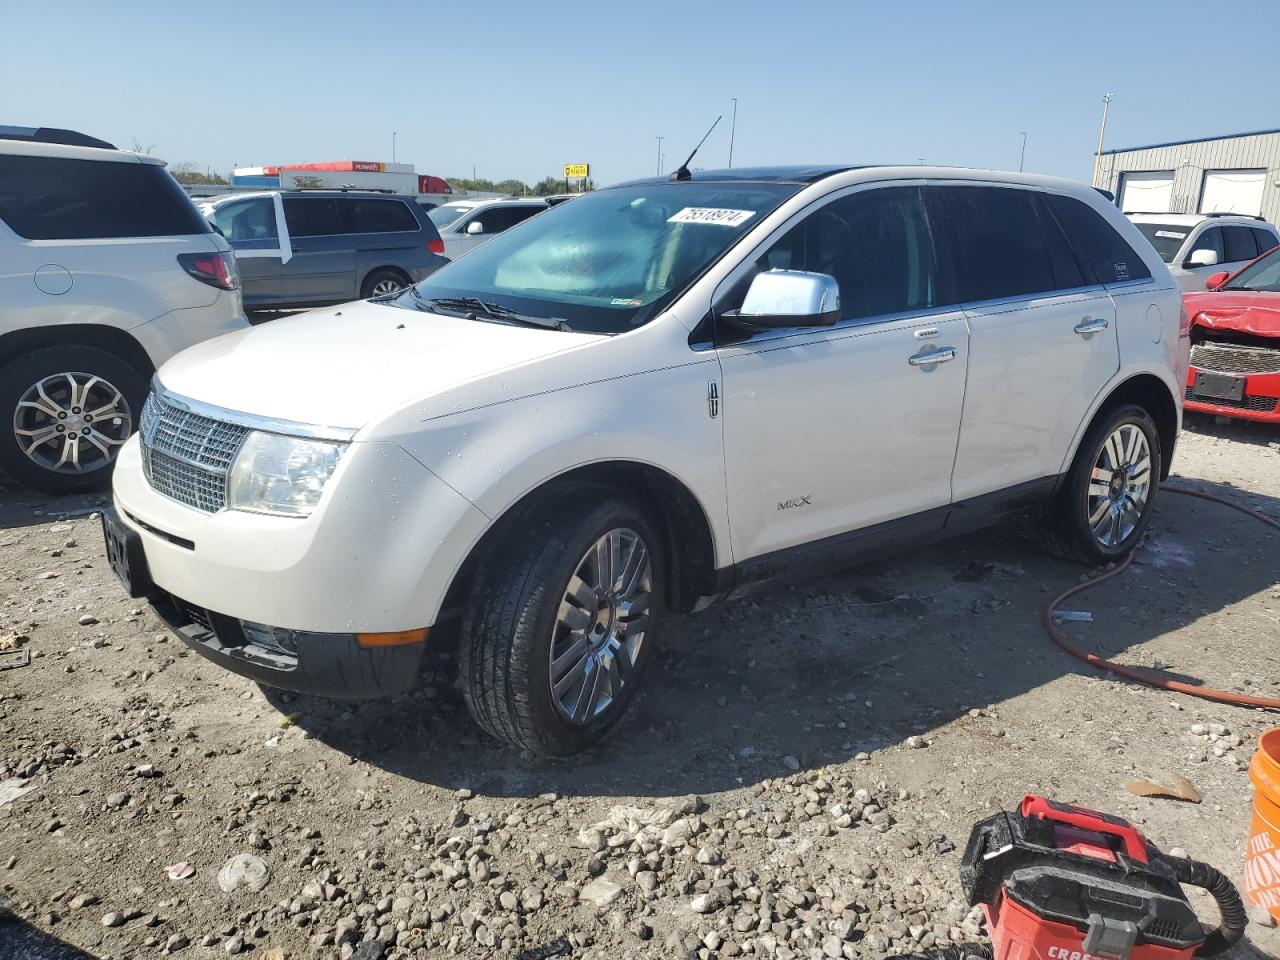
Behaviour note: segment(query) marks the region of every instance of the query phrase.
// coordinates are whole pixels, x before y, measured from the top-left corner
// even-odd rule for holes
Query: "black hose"
[[[1210,865],[1189,859],[1165,856],[1163,861],[1171,867],[1179,883],[1203,888],[1212,895],[1217,903],[1221,917],[1221,925],[1207,936],[1203,946],[1197,951],[1196,956],[1207,957],[1221,953],[1240,939],[1248,922],[1246,908],[1234,884],[1222,873]]]

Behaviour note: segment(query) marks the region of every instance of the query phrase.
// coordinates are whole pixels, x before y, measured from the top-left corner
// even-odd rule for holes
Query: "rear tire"
[[[1087,564],[1101,564],[1121,560],[1138,544],[1149,523],[1162,472],[1162,453],[1157,428],[1148,411],[1136,405],[1126,404],[1104,414],[1090,426],[1078,449],[1074,461],[1053,500],[1043,509],[1040,538],[1047,550],[1058,557]]]
[[[399,272],[391,269],[380,269],[372,272],[366,277],[362,285],[361,295],[363,299],[381,296],[388,296],[410,285],[409,281]]]
[[[0,368],[0,472],[17,482],[56,495],[104,488],[109,484],[115,457],[125,438],[135,430],[149,387],[143,374],[117,355],[95,347],[68,345],[38,349]]]
[[[665,616],[663,589],[666,566],[658,526],[640,504],[609,488],[591,485],[524,512],[478,566],[464,614],[459,641],[459,668],[466,704],[477,723],[493,736],[517,748],[550,757],[572,756],[599,741],[622,717],[652,657],[656,632]],[[610,573],[596,579],[594,563],[607,563]]]

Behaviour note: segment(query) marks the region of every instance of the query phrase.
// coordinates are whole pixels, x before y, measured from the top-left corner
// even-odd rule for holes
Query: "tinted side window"
[[[286,222],[291,235],[297,237],[332,235],[345,232],[342,216],[336,199],[315,197],[286,197],[283,201]]]
[[[1091,266],[1077,259],[1077,254],[1073,249],[1060,225],[1040,196],[1036,198],[1035,207],[1050,259],[1055,289],[1060,290],[1074,289],[1094,283]]]
[[[180,187],[160,165],[132,162],[111,162],[3,154],[0,158],[0,217],[18,236],[38,240],[175,236],[208,233],[212,230]]]
[[[1267,252],[1276,246],[1280,242],[1272,232],[1261,228],[1252,228],[1254,233],[1259,253],[1263,253]]]
[[[931,188],[936,222],[941,224],[957,264],[965,300],[977,301],[1033,294],[1057,289],[1048,246],[1041,230],[1034,203],[1035,194],[1030,191],[991,187],[946,187]]]
[[[885,188],[859,192],[828,204],[796,225],[758,260],[757,271],[788,268],[832,275],[839,285],[843,319],[855,319],[928,309],[936,305],[935,275],[931,244],[919,191],[914,188]],[[735,291],[740,298],[749,284],[750,276]]]
[[[223,204],[215,209],[212,215],[213,221],[229,241],[235,243],[246,243],[254,241],[273,241],[277,239],[277,230],[274,203],[270,198],[263,197]]]
[[[1187,259],[1198,250],[1208,250],[1217,254],[1219,264],[1223,262],[1225,258],[1221,227],[1211,227],[1200,234],[1187,254]]]
[[[1241,261],[1254,259],[1259,253],[1251,228],[1241,226],[1224,226],[1223,230],[1226,261]]]
[[[349,209],[352,233],[367,233],[416,231],[420,228],[417,220],[404,202],[398,200],[354,198],[343,202]]]
[[[483,211],[476,216],[475,220],[481,223],[486,235],[499,233],[507,229],[516,222],[515,214],[519,211],[515,208],[498,206],[494,206]]]
[[[1104,284],[1146,279],[1151,276],[1150,270],[1132,246],[1098,213],[1082,201],[1061,195],[1045,194],[1044,198],[1049,208],[1062,226],[1076,251],[1092,270],[1096,281]]]
[[[513,220],[512,225],[522,222],[537,214],[542,212],[545,208],[533,206],[521,207],[512,208]]]

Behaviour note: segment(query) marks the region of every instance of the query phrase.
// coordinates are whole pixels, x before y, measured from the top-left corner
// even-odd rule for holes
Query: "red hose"
[[[1077,646],[1054,623],[1055,608],[1069,597],[1094,587],[1124,572],[1131,564],[1135,555],[1132,551],[1119,565],[1098,577],[1076,585],[1064,591],[1049,603],[1043,614],[1043,623],[1051,638],[1068,653],[1098,669],[1109,671],[1151,686],[1228,704],[1265,709],[1280,710],[1280,698],[1247,695],[1198,686],[1171,678],[1155,670],[1115,663]],[[1225,505],[1255,518],[1279,530],[1280,522],[1260,512],[1212,494],[1176,486],[1162,485],[1161,490],[1196,497]]]

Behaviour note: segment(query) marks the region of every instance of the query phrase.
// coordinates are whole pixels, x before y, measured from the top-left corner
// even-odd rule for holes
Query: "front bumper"
[[[384,647],[363,648],[352,634],[329,634],[290,630],[287,644],[254,642],[237,619],[195,606],[161,590],[149,600],[154,611],[186,646],[220,667],[268,686],[307,694],[348,699],[366,699],[397,695],[408,691],[414,685],[426,642]]]
[[[396,445],[382,442],[353,442],[333,474],[315,511],[306,518],[276,517],[223,508],[210,514],[165,497],[152,488],[144,475],[136,435],[120,450],[113,478],[114,507],[122,525],[138,536],[154,586],[191,605],[240,619],[301,632],[325,634],[379,633],[418,630],[435,624],[452,579],[489,523],[478,509]]]
[[[1280,373],[1255,374],[1244,376],[1243,397],[1239,400],[1227,400],[1196,395],[1195,390],[1197,368],[1193,366],[1189,370],[1185,393],[1184,410],[1235,418],[1265,422],[1280,423]]]

